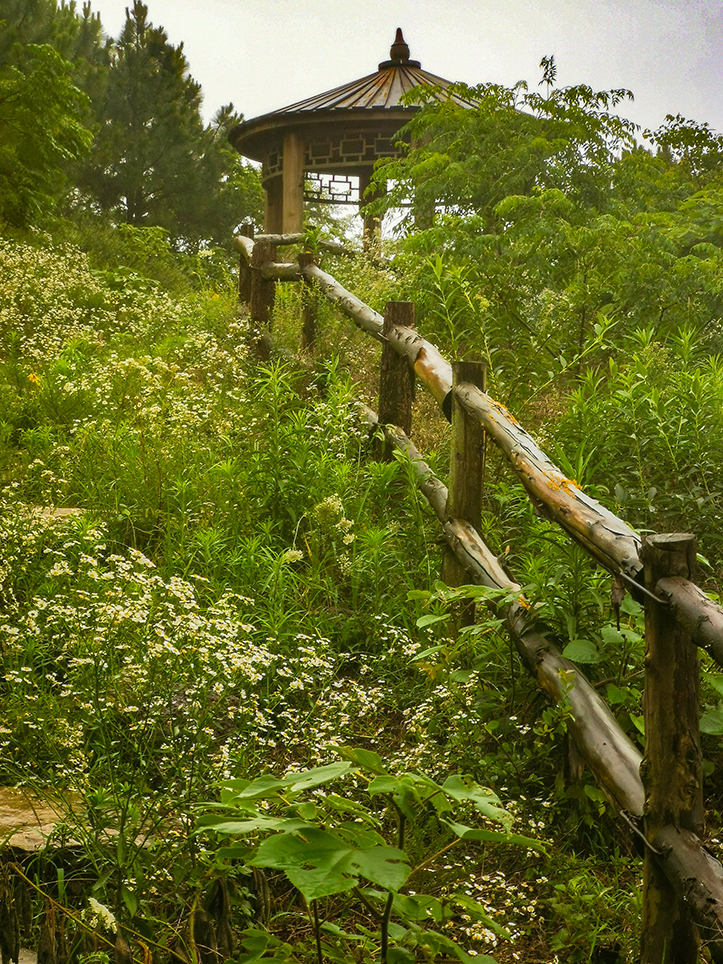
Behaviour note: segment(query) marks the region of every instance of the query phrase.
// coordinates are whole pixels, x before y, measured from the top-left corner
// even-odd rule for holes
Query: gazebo
[[[266,201],[264,230],[268,233],[295,233],[302,230],[304,198],[331,203],[358,203],[361,209],[374,166],[379,159],[396,155],[395,136],[418,107],[401,104],[401,96],[421,84],[439,88],[441,97],[451,82],[421,69],[420,62],[410,59],[410,51],[399,27],[388,59],[380,63],[375,73],[278,110],[244,122],[232,130],[229,136],[231,143],[243,156],[261,162]],[[364,217],[364,232],[367,237],[375,226],[375,219]]]

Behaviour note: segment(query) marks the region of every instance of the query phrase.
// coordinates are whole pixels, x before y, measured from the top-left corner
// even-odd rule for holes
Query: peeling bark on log
[[[661,578],[655,586],[655,593],[669,602],[670,607],[676,618],[688,631],[696,645],[704,649],[718,664],[723,666],[723,608],[706,597],[704,592],[696,585],[681,576]]]
[[[417,375],[422,380],[442,409],[447,419],[451,421],[451,395],[453,377],[451,364],[442,356],[438,349],[415,331],[407,328],[397,327],[389,332],[389,342],[398,353],[405,356]]]

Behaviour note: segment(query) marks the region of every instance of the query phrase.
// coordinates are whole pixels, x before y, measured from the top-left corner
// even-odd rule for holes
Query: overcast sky
[[[539,62],[543,55],[555,54],[559,86],[586,83],[597,89],[624,87],[634,92],[634,103],[622,105],[619,111],[645,127],[660,125],[667,113],[680,113],[723,132],[723,0],[147,0],[151,22],[165,28],[173,44],[183,43],[193,77],[203,86],[205,118],[230,101],[248,119],[369,74],[387,57],[396,28],[401,25],[413,59],[420,60],[423,68],[447,79],[470,83],[494,82],[510,85],[523,78],[534,88],[540,77]],[[131,0],[91,0],[107,34],[118,36]]]

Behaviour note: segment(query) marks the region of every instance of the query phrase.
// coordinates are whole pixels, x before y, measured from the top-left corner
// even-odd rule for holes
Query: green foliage
[[[538,841],[509,833],[512,817],[500,806],[498,796],[467,778],[452,775],[441,785],[422,773],[389,771],[378,754],[362,749],[340,747],[336,750],[346,761],[288,775],[282,778],[265,777],[226,784],[216,807],[225,815],[200,817],[199,827],[227,837],[244,840],[271,833],[249,846],[233,844],[219,850],[219,858],[242,859],[251,866],[281,870],[307,901],[313,903],[318,952],[339,961],[356,946],[364,960],[391,961],[413,959],[416,948],[430,948],[463,961],[493,961],[486,955],[471,957],[454,941],[428,924],[441,924],[459,907],[472,918],[504,934],[479,902],[457,893],[440,900],[432,895],[400,892],[404,886],[458,841],[478,840],[545,851]],[[320,928],[317,903],[321,898],[350,893],[372,919],[349,934],[337,926]],[[421,855],[414,867],[407,837],[431,818],[437,826],[434,838],[435,853]],[[356,793],[353,799],[318,789],[352,772],[366,785],[366,803]],[[471,806],[487,821],[504,829],[476,828],[456,821],[458,806]],[[384,838],[391,822],[395,831],[392,845]],[[376,797],[382,797],[387,805],[382,812],[373,804]],[[418,834],[413,846],[419,850]]]
[[[411,194],[418,204],[442,204],[450,210],[479,214],[488,228],[499,225],[500,219],[496,207],[505,197],[530,194],[534,190],[560,190],[574,199],[575,203],[600,209],[604,208],[616,151],[634,146],[634,125],[609,112],[631,94],[625,90],[595,92],[585,85],[553,90],[550,82],[546,97],[529,89],[523,81],[509,89],[492,83],[472,88],[456,83],[448,89],[452,96],[437,100],[422,87],[409,96],[423,105],[402,132],[415,144],[401,160],[394,160],[381,167],[378,177],[392,180],[396,185],[384,205],[393,206]],[[542,82],[555,79],[548,69]]]
[[[9,49],[0,66],[0,220],[13,226],[42,225],[52,212],[65,184],[63,169],[66,164],[84,154],[90,145],[91,133],[83,124],[87,100],[74,83],[72,66],[49,44],[18,44]]]

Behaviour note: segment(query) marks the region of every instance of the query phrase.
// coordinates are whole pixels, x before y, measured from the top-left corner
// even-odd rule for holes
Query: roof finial
[[[402,29],[399,26],[396,31],[395,40],[390,49],[390,59],[394,61],[408,61],[410,58],[410,50],[403,37]]]

